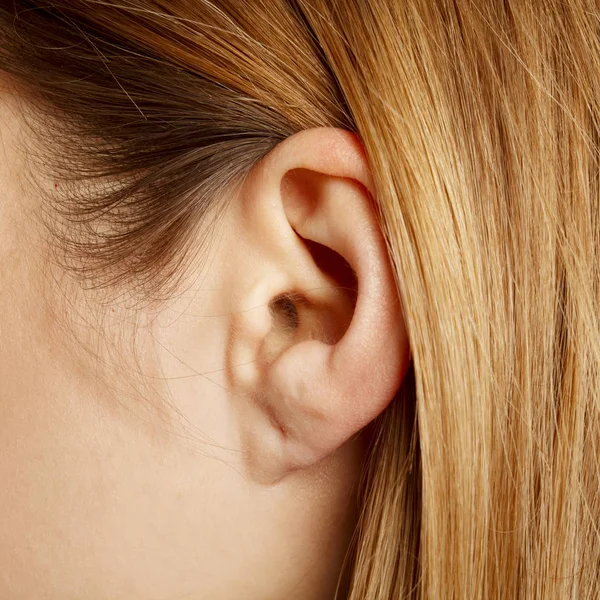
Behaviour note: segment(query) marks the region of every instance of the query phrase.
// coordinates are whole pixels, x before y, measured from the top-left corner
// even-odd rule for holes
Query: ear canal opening
[[[296,330],[299,325],[299,319],[298,308],[296,304],[300,299],[296,294],[290,293],[284,293],[273,298],[269,304],[269,308],[271,315],[275,320],[277,327],[290,331]]]

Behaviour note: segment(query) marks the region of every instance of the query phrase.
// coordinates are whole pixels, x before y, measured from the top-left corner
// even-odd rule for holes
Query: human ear
[[[374,189],[366,157],[357,135],[338,128],[317,128],[300,131],[284,140],[250,171],[232,205],[229,280],[231,317],[226,371],[239,419],[240,436],[250,477],[263,483],[276,483],[294,470],[309,467],[331,455],[386,408],[401,385],[409,363],[410,351],[401,305],[390,260],[373,201]]]

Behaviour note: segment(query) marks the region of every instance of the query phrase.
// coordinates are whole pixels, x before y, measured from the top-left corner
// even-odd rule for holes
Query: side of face
[[[39,222],[40,202],[25,183],[26,144],[15,97],[3,91],[0,112],[0,194],[0,408],[3,427],[0,439],[0,511],[7,517],[0,533],[0,596],[13,598],[84,599],[109,598],[316,599],[332,597],[356,518],[356,486],[366,446],[360,431],[388,405],[399,387],[408,364],[408,344],[392,272],[370,200],[372,188],[365,159],[354,135],[334,129],[307,130],[289,138],[257,165],[238,189],[231,190],[222,217],[210,223],[212,243],[167,301],[152,305],[88,289],[52,261],[47,233]]]

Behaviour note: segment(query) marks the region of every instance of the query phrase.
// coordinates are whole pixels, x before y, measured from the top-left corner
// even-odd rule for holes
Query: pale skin
[[[0,476],[0,565],[0,597],[13,599],[110,600],[317,600],[333,598],[341,564],[356,521],[355,489],[365,450],[364,427],[388,407],[406,372],[411,355],[392,269],[372,204],[373,184],[362,147],[354,135],[335,128],[306,130],[283,141],[249,173],[211,234],[211,245],[188,271],[168,302],[141,308],[125,300],[104,302],[99,292],[92,294],[49,258],[47,234],[37,220],[40,200],[24,182],[26,139],[14,94],[6,88],[0,92]],[[313,240],[345,258],[359,284],[352,291],[338,261],[316,261],[301,238]],[[307,301],[297,303],[298,327],[289,326],[285,312],[269,309],[269,302],[288,291],[302,294]]]

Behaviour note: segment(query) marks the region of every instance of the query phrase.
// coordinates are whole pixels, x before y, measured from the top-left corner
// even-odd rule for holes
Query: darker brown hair
[[[128,284],[154,294],[174,280],[188,251],[196,254],[203,245],[193,233],[217,204],[224,191],[237,181],[278,142],[302,128],[329,124],[353,128],[335,83],[303,17],[294,2],[273,2],[273,20],[265,21],[246,3],[228,2],[219,7],[208,2],[150,1],[95,2],[88,0],[14,1],[11,8],[0,8],[0,64],[24,88],[30,108],[28,121],[38,144],[38,163],[56,184],[47,193],[39,186],[47,201],[45,215],[60,255],[85,281],[100,285]],[[278,60],[283,51],[294,60]],[[311,78],[301,76],[310,70]]]

